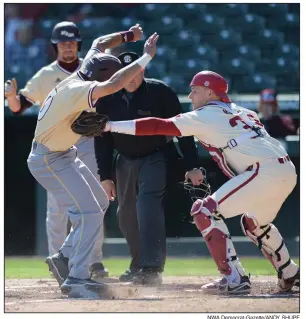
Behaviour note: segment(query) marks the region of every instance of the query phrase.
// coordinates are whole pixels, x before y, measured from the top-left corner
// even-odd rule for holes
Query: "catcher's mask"
[[[203,180],[201,184],[197,186],[195,186],[190,182],[192,181],[186,181],[180,183],[183,184],[184,188],[189,194],[193,202],[194,202],[198,199],[202,199],[210,195],[211,194],[211,190],[210,185],[207,180],[206,177],[206,171],[203,167],[200,168],[203,174]]]

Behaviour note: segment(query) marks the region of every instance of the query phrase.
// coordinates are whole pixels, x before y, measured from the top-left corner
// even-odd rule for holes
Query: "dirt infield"
[[[249,295],[237,296],[230,296],[210,295],[203,293],[200,289],[201,285],[215,278],[211,277],[181,276],[179,277],[164,277],[164,283],[161,287],[155,288],[142,287],[119,283],[118,279],[110,278],[106,280],[113,288],[115,299],[105,300],[73,300],[61,295],[58,285],[54,279],[14,279],[5,281],[5,312],[285,312],[299,312],[299,293],[295,292],[288,294],[278,294],[275,288],[276,277],[256,276],[252,277],[253,288]]]

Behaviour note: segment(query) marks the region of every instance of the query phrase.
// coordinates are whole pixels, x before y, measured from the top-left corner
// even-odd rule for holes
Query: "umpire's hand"
[[[109,200],[113,202],[116,196],[115,184],[114,183],[112,180],[105,180],[101,182],[103,188],[107,195]]]

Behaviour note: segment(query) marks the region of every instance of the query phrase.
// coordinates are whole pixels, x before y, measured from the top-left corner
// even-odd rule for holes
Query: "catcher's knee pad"
[[[286,246],[281,235],[276,227],[271,223],[266,225],[260,226],[254,216],[249,216],[247,212],[241,216],[241,226],[243,231],[245,235],[251,239],[258,247],[275,268],[277,271],[280,278],[284,270],[293,263],[290,257]]]
[[[194,221],[197,227],[204,237],[212,228],[212,216],[217,210],[217,206],[218,208],[217,202],[209,196],[202,200],[198,199],[195,201],[192,207],[190,215],[194,217]]]
[[[238,259],[227,227],[223,220],[217,215],[217,202],[210,196],[202,200],[197,200],[192,207],[191,214],[197,227],[201,233],[206,243],[210,253],[214,260],[219,270],[222,274],[229,275],[234,271],[236,274],[236,270],[242,275],[244,275],[244,271]]]

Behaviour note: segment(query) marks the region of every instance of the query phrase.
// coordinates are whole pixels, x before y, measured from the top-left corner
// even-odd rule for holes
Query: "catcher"
[[[132,135],[145,135],[196,136],[203,147],[207,149],[224,173],[230,180],[223,185],[213,194],[202,199],[196,200],[191,209],[191,215],[198,229],[202,235],[215,262],[223,278],[214,282],[203,285],[203,290],[231,293],[242,293],[249,292],[251,288],[250,281],[237,257],[234,245],[224,220],[241,214],[241,226],[244,233],[262,252],[276,270],[278,277],[278,289],[283,292],[290,291],[293,286],[300,286],[300,271],[298,265],[292,260],[285,243],[279,231],[272,223],[286,199],[295,187],[297,178],[294,165],[280,142],[270,136],[258,118],[256,113],[232,103],[227,94],[228,84],[222,76],[212,71],[202,71],[195,75],[191,82],[191,92],[189,96],[192,102],[194,111],[182,114],[169,119],[153,118],[145,118],[131,121],[109,122],[103,130]]]

